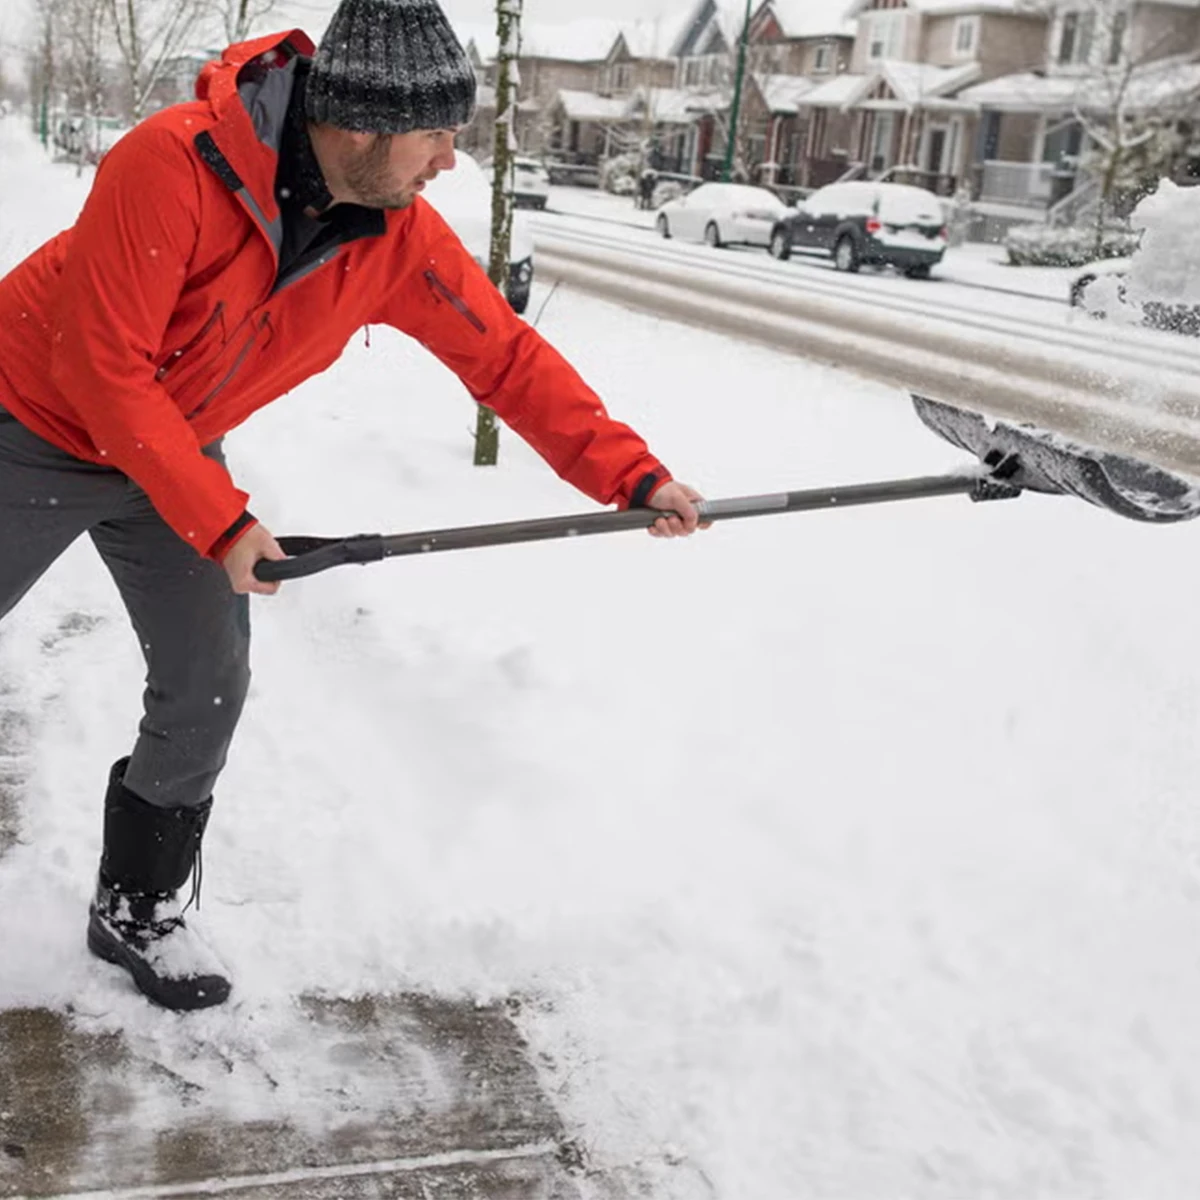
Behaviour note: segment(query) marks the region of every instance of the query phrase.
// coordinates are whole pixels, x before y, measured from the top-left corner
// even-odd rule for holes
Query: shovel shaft
[[[290,557],[280,562],[262,560],[255,566],[255,577],[267,582],[305,577],[342,564],[376,562],[385,558],[574,537],[648,528],[664,513],[660,510],[640,508],[391,535],[363,535],[340,539],[285,537],[278,540]],[[718,521],[803,511],[842,508],[895,501],[970,493],[978,487],[981,472],[972,470],[949,475],[707,501],[698,506],[704,521]]]

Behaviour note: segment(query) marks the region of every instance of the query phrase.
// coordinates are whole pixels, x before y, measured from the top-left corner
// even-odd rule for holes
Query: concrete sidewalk
[[[133,1051],[124,1036],[81,1033],[64,1014],[38,1010],[0,1011],[0,1197],[100,1194],[119,1198],[227,1194],[243,1197],[391,1197],[406,1200],[575,1200],[579,1194],[563,1165],[563,1129],[525,1054],[525,1046],[503,1006],[482,1007],[423,995],[346,1001],[301,1000],[283,1035],[288,1045],[301,1038],[306,1068],[312,1064],[312,1094],[296,1097],[295,1114],[288,1114],[288,1097],[277,1096],[272,1118],[236,1120],[226,1114],[238,1107],[235,1072],[248,1068],[214,1045],[200,1048],[195,1073]],[[315,1093],[324,1093],[319,1111],[336,1114],[325,1129],[310,1129]]]

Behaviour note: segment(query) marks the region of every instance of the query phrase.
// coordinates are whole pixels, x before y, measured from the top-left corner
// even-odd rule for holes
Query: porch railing
[[[1054,162],[1013,162],[997,160],[987,160],[983,164],[979,198],[984,201],[1048,208],[1054,197],[1055,179],[1061,172]]]

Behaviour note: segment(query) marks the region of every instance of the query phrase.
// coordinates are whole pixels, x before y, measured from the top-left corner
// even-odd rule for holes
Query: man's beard
[[[356,202],[364,207],[395,211],[406,209],[414,202],[417,194],[415,183],[399,191],[386,190],[386,181],[389,140],[381,136],[345,167],[345,181],[356,197]]]

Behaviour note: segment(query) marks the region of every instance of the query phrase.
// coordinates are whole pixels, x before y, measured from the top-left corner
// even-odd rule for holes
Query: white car
[[[661,208],[656,222],[658,231],[664,238],[676,237],[687,240],[703,241],[714,247],[737,243],[769,247],[772,229],[792,210],[766,188],[730,183],[705,183],[688,194],[667,202]]]
[[[487,271],[490,255],[492,198],[490,178],[473,158],[459,151],[455,168],[441,173],[426,186],[422,196],[441,214],[479,264]],[[522,315],[528,307],[534,272],[534,239],[525,214],[514,214],[507,298],[514,311]]]
[[[544,210],[549,198],[551,183],[549,172],[543,164],[536,159],[523,156],[515,156],[511,161],[512,176],[510,190],[516,207]],[[490,177],[493,170],[492,160],[488,158],[481,165]]]

